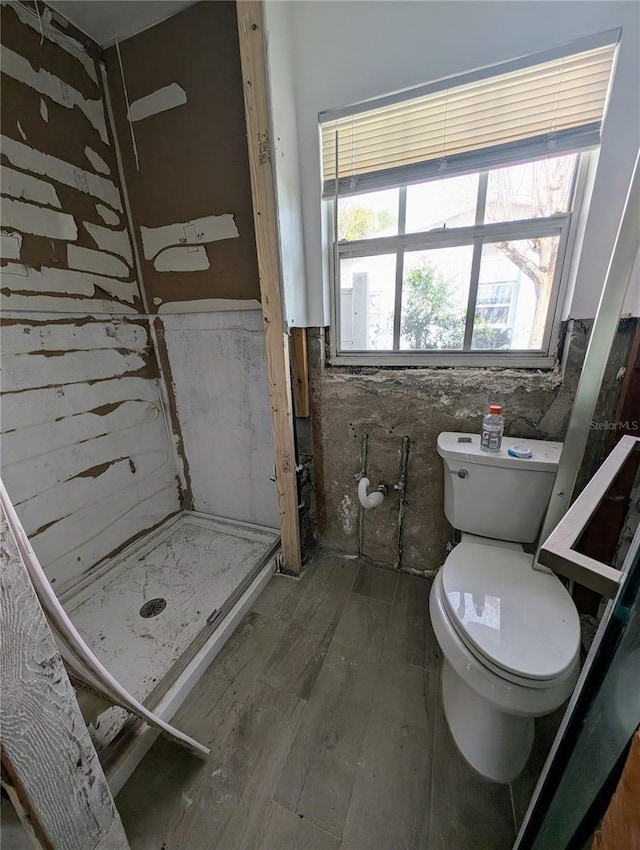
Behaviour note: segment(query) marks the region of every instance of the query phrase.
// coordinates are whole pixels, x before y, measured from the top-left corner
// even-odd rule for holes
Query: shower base
[[[197,679],[198,669],[214,658],[246,609],[275,569],[275,553],[280,535],[274,530],[184,511],[138,541],[114,559],[99,568],[61,599],[76,628],[103,664],[128,691],[168,721]],[[108,707],[88,724],[98,753],[105,753],[127,724],[131,724],[129,713],[120,707]]]

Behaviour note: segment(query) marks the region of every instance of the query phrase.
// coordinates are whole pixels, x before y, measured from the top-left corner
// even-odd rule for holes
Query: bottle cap
[[[502,411],[502,406],[500,405],[490,405],[489,408],[489,412],[493,414],[500,414]]]
[[[518,458],[531,458],[533,454],[532,450],[528,447],[523,445],[514,445],[508,448],[508,455]]]

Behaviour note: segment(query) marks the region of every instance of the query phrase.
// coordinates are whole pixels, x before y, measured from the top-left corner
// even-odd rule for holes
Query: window
[[[538,366],[552,364],[563,270],[588,153],[599,142],[616,45],[616,34],[606,33],[587,44],[590,49],[521,60],[356,107],[322,114],[323,193],[332,222],[334,278],[332,356],[336,362],[406,364],[492,364]]]

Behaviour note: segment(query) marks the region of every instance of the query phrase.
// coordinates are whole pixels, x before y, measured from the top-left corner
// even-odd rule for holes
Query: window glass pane
[[[448,179],[436,180],[407,187],[406,224],[406,233],[425,231],[446,226],[448,228],[473,225],[475,221],[479,175],[471,174]]]
[[[393,346],[393,324],[395,297],[396,253],[342,260],[340,264],[340,319],[341,351],[355,350],[391,350]]]
[[[540,349],[542,346],[557,258],[559,236],[483,244],[471,349],[490,349],[494,350],[517,349]]]
[[[572,183],[577,161],[577,154],[546,159],[489,171],[486,208],[486,222],[510,221],[550,216],[557,213],[564,213],[569,210]]]
[[[470,245],[420,251],[406,252],[404,258],[400,348],[404,350],[428,350],[461,349],[463,345],[473,249]]]
[[[398,235],[399,188],[339,198],[338,203],[338,240],[343,241],[351,241],[376,237]]]

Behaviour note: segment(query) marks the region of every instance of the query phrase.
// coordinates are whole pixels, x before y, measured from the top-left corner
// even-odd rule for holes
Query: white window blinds
[[[350,194],[459,173],[482,170],[504,164],[598,146],[620,32],[615,30],[590,39],[590,49],[563,55],[558,50],[525,58],[347,108],[320,114],[324,198],[339,194]]]

